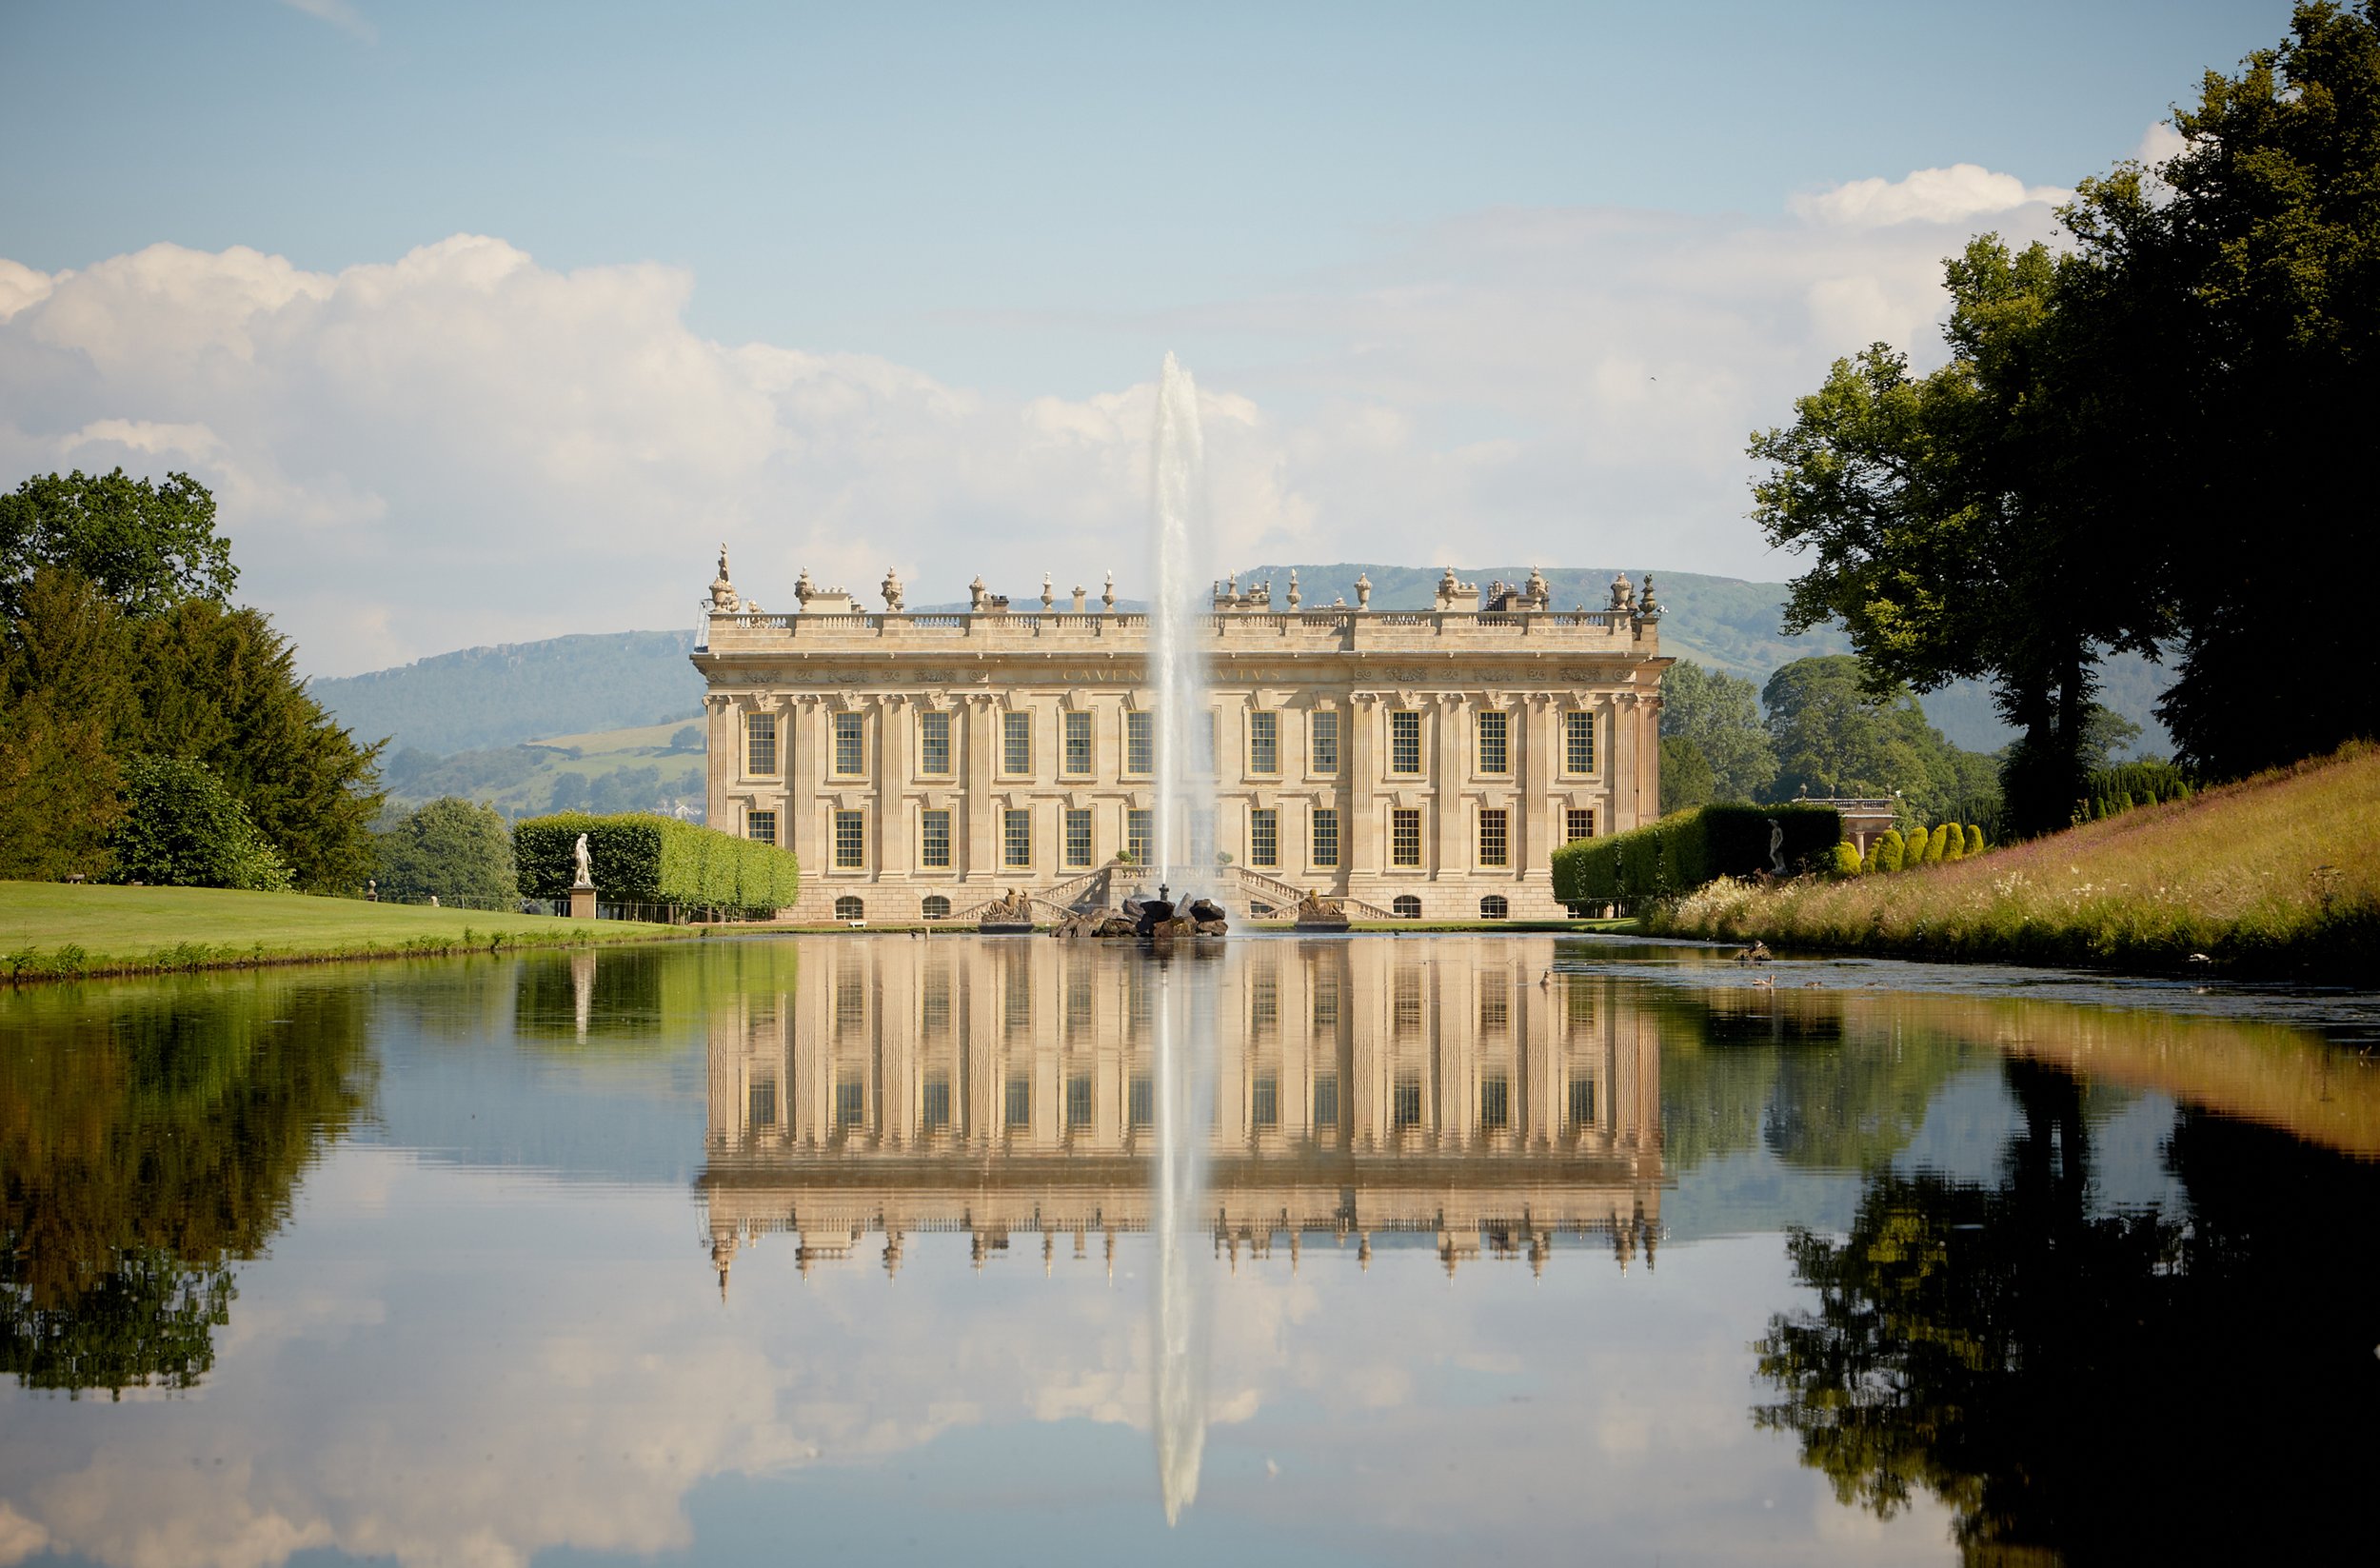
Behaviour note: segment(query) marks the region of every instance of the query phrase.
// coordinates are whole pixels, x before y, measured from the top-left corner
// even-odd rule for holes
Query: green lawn
[[[334,958],[432,954],[688,937],[698,934],[688,927],[422,907],[280,893],[13,882],[0,882],[0,977],[24,978],[179,970]]]

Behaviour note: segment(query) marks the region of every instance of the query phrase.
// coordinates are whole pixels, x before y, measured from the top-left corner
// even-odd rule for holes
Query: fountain
[[[1153,546],[1156,591],[1151,613],[1150,659],[1157,694],[1153,859],[1161,876],[1158,899],[1128,907],[1161,963],[1179,937],[1202,935],[1201,905],[1220,935],[1221,911],[1204,901],[1171,896],[1195,866],[1201,846],[1212,859],[1213,781],[1199,731],[1210,719],[1195,595],[1204,582],[1192,551],[1203,538],[1202,449],[1194,382],[1168,353],[1159,386],[1153,447]],[[1177,978],[1166,963],[1158,976],[1152,1229],[1157,1252],[1153,1320],[1153,1419],[1162,1502],[1170,1525],[1196,1495],[1205,1429],[1208,1263],[1196,1244],[1203,1230],[1206,1109],[1212,1061],[1212,1022],[1195,1003],[1213,991],[1190,972]]]

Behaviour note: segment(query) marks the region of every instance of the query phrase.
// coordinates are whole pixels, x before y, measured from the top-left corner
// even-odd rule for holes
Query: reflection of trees
[[[325,1140],[344,1130],[365,1102],[361,992],[274,976],[118,987],[110,1009],[79,989],[19,998],[0,1055],[0,1367],[33,1388],[191,1387],[212,1365],[211,1328],[225,1321],[233,1293],[229,1263],[257,1254],[287,1218],[297,1180]]]
[[[2074,1078],[2013,1060],[2006,1070],[2024,1117],[1995,1185],[1875,1172],[1846,1240],[1796,1233],[1789,1245],[1801,1280],[1819,1294],[1816,1311],[1775,1316],[1759,1346],[1761,1372],[1784,1397],[1755,1413],[1758,1425],[1797,1433],[1805,1460],[1832,1477],[1839,1499],[1890,1517],[1921,1486],[1952,1506],[1969,1560],[2144,1561],[2256,1554],[2344,1525],[2377,1455],[2371,1415],[2380,1405],[2380,1315],[2368,1235],[2380,1172],[2271,1132],[2188,1110],[2179,1114],[2167,1157],[2189,1195],[2188,1219],[2091,1213],[2089,1128]]]
[[[792,942],[752,939],[686,944],[662,944],[525,955],[511,971],[514,990],[512,1031],[525,1043],[577,1045],[596,1043],[641,1053],[682,1047],[688,1036],[702,1031],[715,1009],[742,995],[771,996],[793,989],[798,970],[798,949]]]

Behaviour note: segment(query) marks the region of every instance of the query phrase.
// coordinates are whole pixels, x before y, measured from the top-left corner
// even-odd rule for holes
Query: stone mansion
[[[1374,610],[1368,580],[1354,583],[1355,605],[1307,605],[1294,575],[1279,606],[1270,585],[1218,585],[1206,628],[1217,815],[1194,827],[1195,863],[1216,865],[1207,893],[1244,918],[1282,917],[1307,889],[1343,900],[1357,920],[1557,917],[1548,857],[1560,843],[1648,823],[1658,813],[1659,608],[1651,587],[1616,579],[1604,606],[1557,610],[1542,576],[1482,590],[1448,569],[1430,610]],[[1038,608],[1016,609],[976,582],[966,612],[906,612],[899,579],[886,575],[881,613],[801,575],[796,613],[764,613],[738,594],[723,549],[694,662],[707,683],[707,822],[795,851],[803,874],[792,919],[895,923],[958,919],[1019,888],[1057,912],[1112,903],[1143,884],[1150,845],[1155,730],[1145,614],[1116,612],[1112,577],[1097,604],[1078,586],[1061,605],[1045,577]]]

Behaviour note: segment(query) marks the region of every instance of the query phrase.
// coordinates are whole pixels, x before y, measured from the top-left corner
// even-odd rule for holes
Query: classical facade
[[[1654,1258],[1661,1224],[1660,1022],[1622,980],[1551,973],[1551,939],[1502,943],[1487,961],[1448,964],[1435,943],[1361,938],[1240,943],[1210,974],[1215,1093],[1206,1168],[1215,1245],[1233,1265],[1342,1245],[1367,1262],[1375,1244],[1433,1243],[1447,1272],[1482,1256],[1544,1269],[1558,1251],[1629,1261]],[[805,956],[797,989],[746,991],[709,1017],[706,1160],[699,1183],[722,1289],[742,1246],[790,1245],[803,1271],[862,1258],[872,1234],[886,1272],[898,1271],[909,1238],[962,1231],[978,1266],[1026,1251],[1048,1267],[1112,1261],[1117,1239],[1150,1227],[1159,976],[1154,965],[1108,945],[1014,939],[922,943],[862,936]]]
[[[1482,590],[1448,570],[1429,611],[1374,610],[1369,582],[1354,583],[1355,605],[1308,605],[1294,577],[1279,606],[1269,584],[1218,586],[1206,626],[1217,812],[1194,831],[1198,864],[1217,866],[1209,893],[1246,919],[1285,912],[1308,889],[1343,900],[1359,920],[1555,917],[1549,854],[1568,839],[1627,829],[1658,814],[1659,607],[1651,586],[1616,580],[1605,605],[1556,609],[1541,576]],[[1139,886],[1149,850],[1155,728],[1145,615],[1116,612],[1113,579],[1096,604],[1080,586],[1061,604],[1045,578],[1038,607],[1015,608],[976,582],[967,612],[907,612],[898,578],[886,575],[881,612],[801,577],[795,613],[764,613],[737,591],[723,550],[695,665],[707,681],[709,823],[792,848],[803,870],[796,919],[898,923],[958,918],[1018,888],[1055,912],[1112,902]]]

